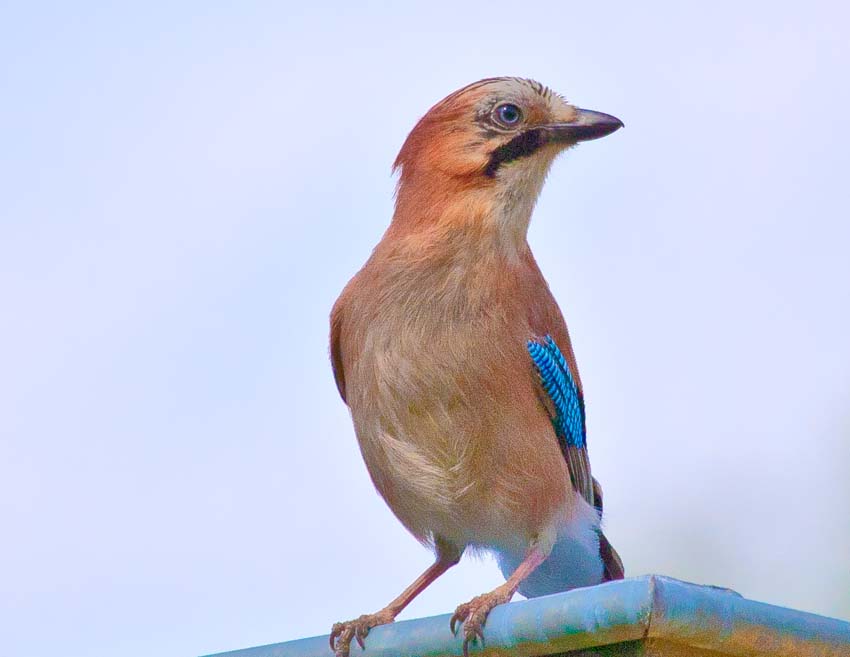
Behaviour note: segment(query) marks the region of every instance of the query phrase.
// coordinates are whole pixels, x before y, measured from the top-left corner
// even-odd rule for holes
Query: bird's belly
[[[374,484],[398,518],[419,540],[428,541],[438,536],[461,546],[492,547],[528,543],[536,534],[570,513],[572,498],[566,467],[548,419],[535,399],[530,377],[526,386],[522,376],[499,381],[493,375],[494,368],[480,365],[485,358],[471,359],[443,358],[433,354],[417,363],[391,349],[382,351],[379,357],[359,359],[356,376],[357,392],[349,399],[360,448]]]

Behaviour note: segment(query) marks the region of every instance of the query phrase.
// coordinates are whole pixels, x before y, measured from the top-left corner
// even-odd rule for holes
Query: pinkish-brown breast
[[[442,240],[436,248],[424,241],[419,251],[399,247],[399,241],[380,245],[362,271],[351,281],[336,304],[332,317],[332,352],[337,381],[351,411],[362,454],[375,485],[396,515],[421,541],[439,535],[460,545],[492,546],[526,539],[571,511],[573,498],[567,470],[548,417],[540,402],[526,348],[527,339],[549,333],[562,345],[570,344],[563,319],[530,253],[512,263],[492,250],[467,243],[460,234],[448,249]],[[572,350],[565,346],[564,353],[572,359]]]

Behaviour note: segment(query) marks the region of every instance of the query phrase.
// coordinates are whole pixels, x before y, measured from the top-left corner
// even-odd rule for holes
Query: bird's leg
[[[464,657],[468,657],[469,643],[480,637],[483,644],[483,627],[489,613],[493,608],[510,600],[521,584],[548,556],[546,552],[535,545],[529,551],[525,558],[504,584],[490,592],[478,596],[466,603],[459,605],[450,621],[451,632],[456,633],[456,623],[463,623],[464,638],[463,645],[463,651]]]
[[[445,572],[460,561],[462,551],[437,539],[437,560],[426,570],[396,598],[380,611],[372,614],[365,614],[354,620],[334,624],[329,639],[331,648],[337,657],[348,657],[351,642],[354,638],[363,650],[365,646],[365,638],[373,627],[393,622],[395,618],[414,598]]]

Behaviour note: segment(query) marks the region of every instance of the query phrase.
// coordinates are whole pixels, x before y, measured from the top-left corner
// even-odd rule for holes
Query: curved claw
[[[373,627],[392,622],[394,617],[390,610],[385,609],[373,614],[365,614],[351,621],[334,623],[329,638],[330,646],[336,657],[349,657],[351,641],[355,639],[361,650],[365,650],[365,639]]]
[[[329,638],[330,648],[336,657],[348,657],[349,653],[349,646],[352,638],[355,634],[355,630],[351,627],[352,623],[338,622],[333,625]],[[363,644],[358,637],[358,642],[363,648]]]
[[[469,657],[470,645],[480,641],[480,647],[485,648],[484,628],[488,616],[491,610],[498,605],[509,600],[511,591],[506,592],[503,590],[497,589],[492,592],[477,597],[466,603],[459,605],[451,618],[450,624],[453,634],[457,633],[456,625],[459,621],[463,623],[463,637],[462,648],[464,657]]]
[[[368,634],[369,630],[369,627],[359,626],[355,630],[354,637],[361,649],[361,650],[365,650],[365,638]]]
[[[329,636],[329,643],[331,651],[335,651],[336,640],[341,634],[344,628],[344,624],[338,622],[333,625],[331,632]]]
[[[457,607],[450,620],[450,629],[452,634],[456,636],[459,629],[459,625],[465,622],[469,616],[469,604],[462,604]]]
[[[474,643],[480,640],[482,650],[485,646],[485,642],[483,632],[483,630],[479,627],[472,630],[469,634],[465,636],[463,643],[463,653],[464,657],[469,657],[469,646],[470,642]]]

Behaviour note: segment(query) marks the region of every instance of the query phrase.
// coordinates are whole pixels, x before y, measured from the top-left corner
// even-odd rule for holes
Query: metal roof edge
[[[470,654],[509,654],[532,657],[644,639],[665,641],[733,655],[784,657],[846,657],[850,656],[850,623],[843,621],[749,600],[730,590],[693,584],[657,575],[648,575],[499,606],[490,613],[485,630],[485,651],[474,645]],[[351,657],[434,657],[461,654],[461,638],[453,636],[449,629],[449,614],[403,621],[375,628],[369,634],[364,651],[353,645]],[[208,657],[332,657],[326,635],[221,653]]]
[[[821,657],[850,657],[850,623],[845,621],[747,599],[728,589],[694,584],[653,574],[656,593],[654,597],[648,638],[660,638],[693,647],[716,651],[722,654],[774,657],[799,657],[810,655]]]

